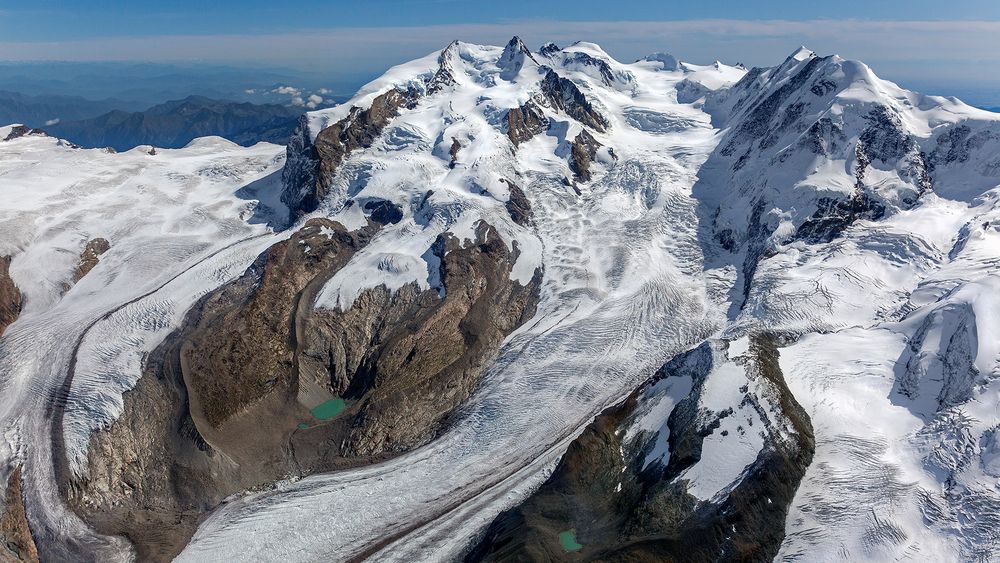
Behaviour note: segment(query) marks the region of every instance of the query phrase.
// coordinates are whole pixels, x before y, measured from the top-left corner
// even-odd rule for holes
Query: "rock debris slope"
[[[206,138],[178,151],[138,149],[117,155],[77,149],[36,132],[0,129],[0,176],[21,198],[1,215],[0,312],[8,325],[0,341],[0,411],[5,427],[0,454],[21,490],[27,523],[43,560],[216,559],[541,560],[808,560],[820,552],[841,560],[989,560],[997,558],[1000,460],[997,411],[1000,118],[952,99],[922,96],[880,79],[864,64],[800,49],[773,68],[691,64],[662,53],[623,64],[590,42],[533,51],[516,37],[502,48],[454,42],[439,52],[393,68],[340,106],[304,115],[284,154],[271,144],[245,148]]]

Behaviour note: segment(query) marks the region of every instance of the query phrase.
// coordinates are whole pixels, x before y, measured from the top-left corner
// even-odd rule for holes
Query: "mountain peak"
[[[801,46],[787,58],[799,61],[803,61],[817,56],[815,52],[809,49],[804,46]]]
[[[508,80],[512,80],[520,71],[527,59],[538,64],[531,52],[518,36],[514,36],[506,45],[502,54],[497,63],[498,67],[501,69],[501,78]]]

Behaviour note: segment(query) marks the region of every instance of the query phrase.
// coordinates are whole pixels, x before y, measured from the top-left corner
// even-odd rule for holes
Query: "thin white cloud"
[[[463,24],[410,27],[339,28],[266,35],[208,35],[134,38],[120,37],[61,42],[0,42],[0,60],[108,60],[250,62],[308,67],[332,73],[376,73],[386,67],[442,48],[453,38],[480,43],[503,44],[515,33],[534,46],[550,40],[562,45],[578,40],[596,41],[619,60],[628,61],[654,51],[666,51],[691,62],[709,62],[715,59],[752,65],[773,65],[802,43],[822,54],[836,53],[867,62],[881,75],[895,80],[922,79],[1000,84],[1000,21],[890,21],[834,20],[794,21],[694,20],[686,21],[584,22],[527,21],[496,24]]]
[[[271,92],[284,95],[299,96],[301,93],[303,89],[285,85],[287,86],[281,86],[274,89]]]

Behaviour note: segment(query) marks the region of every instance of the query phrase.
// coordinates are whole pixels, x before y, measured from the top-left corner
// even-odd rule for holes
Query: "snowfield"
[[[951,99],[918,95],[878,78],[865,64],[799,50],[771,69],[689,64],[662,53],[622,64],[591,42],[527,53],[518,40],[503,48],[455,42],[443,51],[391,69],[341,106],[306,114],[309,139],[391,89],[420,91],[414,106],[401,109],[370,147],[353,151],[337,169],[319,209],[296,220],[325,215],[353,229],[365,223],[365,202],[391,201],[403,213],[322,287],[313,307],[345,310],[366,287],[440,287],[430,247],[440,232],[471,240],[477,223],[485,219],[519,255],[510,277],[526,283],[538,267],[545,273],[536,316],[507,338],[498,358],[448,431],[422,448],[378,465],[278,482],[271,488],[233,497],[205,520],[178,560],[344,560],[360,556],[389,561],[448,561],[460,557],[496,515],[522,501],[547,478],[565,449],[597,413],[630,394],[671,358],[712,338],[727,341],[729,359],[747,353],[747,333],[768,331],[782,334],[781,369],[790,391],[812,419],[817,450],[789,512],[779,560],[955,561],[1000,560],[1000,179],[1000,117]],[[133,557],[125,539],[98,537],[64,505],[55,487],[53,448],[65,447],[73,473],[85,476],[88,438],[122,413],[122,395],[137,383],[146,356],[177,326],[198,298],[241,274],[261,252],[294,230],[278,231],[288,213],[280,199],[285,150],[264,143],[246,149],[217,138],[200,139],[177,151],[140,147],[121,154],[73,148],[51,137],[29,135],[0,143],[0,256],[12,255],[11,276],[24,295],[23,312],[0,338],[0,468],[24,464],[26,507],[36,536],[57,557],[85,551],[107,561]],[[735,483],[766,443],[736,427],[760,421],[755,410],[739,408],[706,442],[702,460],[679,477],[701,503]],[[535,99],[548,69],[571,81],[608,124],[602,132],[544,104],[545,130],[514,147],[507,135],[506,112]],[[676,377],[651,386],[629,432],[657,435],[644,463],[666,462],[667,418],[692,385]],[[736,406],[747,378],[736,363],[718,365],[705,382],[701,406],[717,412]],[[95,268],[74,285],[72,275],[86,242],[98,236],[111,242]],[[575,169],[574,141],[585,131],[599,143],[585,182]],[[508,211],[513,183],[523,192],[533,212],[529,224],[516,223]],[[436,91],[427,86],[446,67],[453,82]],[[55,412],[65,421],[63,436],[52,436]]]

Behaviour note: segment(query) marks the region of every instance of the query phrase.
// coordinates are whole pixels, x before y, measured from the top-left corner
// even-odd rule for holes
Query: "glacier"
[[[114,423],[150,352],[177,328],[196,300],[243,273],[261,253],[313,217],[328,217],[352,229],[364,225],[372,203],[388,202],[401,213],[324,285],[312,307],[347,311],[366,288],[439,287],[430,247],[441,233],[473,241],[478,221],[487,221],[519,256],[510,277],[526,283],[538,267],[544,272],[536,315],[507,338],[493,364],[446,430],[425,446],[376,465],[288,479],[232,497],[208,515],[177,560],[253,559],[443,561],[461,558],[498,514],[523,502],[550,476],[566,449],[599,413],[630,395],[671,359],[708,341],[727,343],[730,359],[746,353],[748,334],[781,334],[780,362],[787,386],[811,418],[816,436],[815,455],[791,504],[777,560],[918,560],[995,560],[1000,557],[998,467],[1000,333],[1000,117],[949,98],[919,95],[879,78],[865,64],[801,49],[771,68],[689,64],[662,53],[622,64],[592,42],[530,51],[516,38],[504,47],[451,43],[444,50],[393,68],[338,107],[307,113],[290,149],[262,143],[248,149],[211,137],[173,151],[141,146],[122,154],[80,148],[37,134],[0,142],[0,186],[9,203],[0,210],[0,256],[12,256],[10,276],[25,296],[21,315],[0,337],[1,472],[24,466],[26,510],[39,546],[49,559],[129,560],[135,556],[127,540],[97,535],[63,503],[57,485],[60,470],[85,477],[89,437]],[[354,148],[326,181],[330,186],[315,210],[294,210],[295,176],[286,172],[306,160],[293,146],[312,146],[322,131],[370,107],[377,97],[393,90],[416,94],[368,145]],[[701,503],[736,484],[764,442],[727,426],[707,439],[702,460],[679,477]],[[644,391],[648,403],[628,434],[659,440],[642,465],[666,460],[667,418],[691,385],[660,382]],[[718,412],[737,402],[746,376],[726,362],[707,378],[701,406]],[[562,107],[541,95],[550,72],[571,83],[606,125],[586,124],[565,99]],[[76,258],[87,240],[99,235],[112,243],[92,272],[71,284]],[[507,117],[533,103],[545,122],[529,139],[512,143]],[[533,214],[530,223],[515,222],[508,205],[515,196],[511,184],[523,192]],[[582,134],[597,142],[586,180],[578,172]]]

